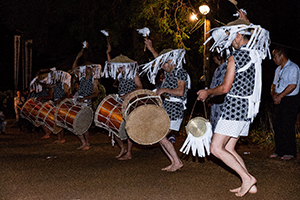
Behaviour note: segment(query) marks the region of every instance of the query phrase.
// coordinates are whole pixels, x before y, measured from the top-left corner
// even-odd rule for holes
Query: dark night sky
[[[287,0],[283,1],[275,0],[259,0],[245,1],[239,0],[239,4],[243,9],[243,3],[248,6],[245,9],[247,10],[249,19],[255,24],[259,24],[266,29],[269,30],[272,42],[271,49],[277,44],[280,44],[289,47],[291,59],[299,65],[300,65],[300,39],[299,35],[300,31],[300,13],[299,15],[300,5],[299,0]],[[14,36],[17,32],[16,30],[12,30],[6,25],[4,25],[3,21],[0,21],[1,30],[0,31],[2,48],[1,49],[1,61],[0,66],[1,70],[0,77],[1,91],[8,89],[13,89],[13,54],[14,50],[13,43]],[[50,67],[55,64],[58,60],[50,55],[45,55],[41,56],[36,50],[34,45],[33,47],[34,55],[33,65],[34,69],[43,67],[40,66]],[[275,70],[275,67],[272,61],[264,61],[265,68],[263,73],[268,74],[268,77],[272,77]],[[79,44],[77,49],[73,49],[73,51],[65,52],[64,56],[62,56],[65,60],[76,57],[76,52],[81,49]],[[220,7],[220,15],[224,14],[233,15],[232,11],[224,10]],[[34,43],[41,38],[32,38]],[[227,1],[223,0],[220,5],[228,3]],[[270,80],[267,80],[266,84],[270,84]],[[100,64],[104,65],[104,61]],[[0,5],[0,12],[2,8]],[[49,33],[50,37],[51,33]]]

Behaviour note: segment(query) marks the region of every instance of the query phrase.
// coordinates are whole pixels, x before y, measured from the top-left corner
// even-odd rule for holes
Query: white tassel
[[[108,37],[109,35],[107,31],[103,30],[101,30],[101,34],[102,33],[106,36]]]
[[[212,128],[210,122],[205,122],[206,126],[206,130],[205,134],[199,137],[195,137],[192,133],[188,132],[188,135],[180,150],[180,152],[184,153],[185,154],[189,154],[190,150],[192,151],[192,155],[194,156],[198,155],[200,157],[205,157],[205,155],[210,155],[210,145],[212,134]]]
[[[143,37],[145,37],[149,36],[150,32],[149,28],[145,27],[141,29],[137,29],[138,33],[143,35]]]

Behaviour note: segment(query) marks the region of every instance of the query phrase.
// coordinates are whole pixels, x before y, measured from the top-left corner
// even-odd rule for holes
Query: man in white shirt
[[[274,158],[280,156],[282,160],[289,160],[296,157],[297,152],[296,147],[295,128],[295,124],[297,116],[299,105],[299,94],[300,76],[300,71],[298,65],[289,60],[287,52],[285,48],[281,47],[277,47],[272,51],[273,60],[278,67],[275,72],[273,83],[271,87],[271,93],[274,103],[275,120],[274,123],[275,139],[276,151],[269,157]]]

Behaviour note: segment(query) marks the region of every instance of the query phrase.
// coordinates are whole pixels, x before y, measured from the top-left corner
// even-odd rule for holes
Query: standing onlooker
[[[295,126],[299,105],[299,99],[300,71],[298,66],[289,59],[286,49],[282,47],[276,47],[272,53],[274,62],[278,66],[275,72],[273,83],[271,87],[271,93],[274,103],[275,120],[274,123],[275,138],[276,152],[269,156],[272,158],[280,156],[284,160],[289,160],[296,157],[297,151],[296,147]]]
[[[20,90],[17,90],[16,92],[16,96],[14,98],[14,106],[16,117],[16,125],[17,123],[19,128],[20,126],[19,122],[20,118],[20,114],[22,107],[25,102],[25,99],[21,94]]]

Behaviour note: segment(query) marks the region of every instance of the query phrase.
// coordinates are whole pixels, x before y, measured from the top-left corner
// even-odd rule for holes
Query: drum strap
[[[199,101],[196,99],[193,106],[190,116],[188,121],[190,121],[192,117],[196,103]],[[203,102],[204,110],[205,114],[205,118],[208,119],[207,116],[206,105],[204,100]]]

